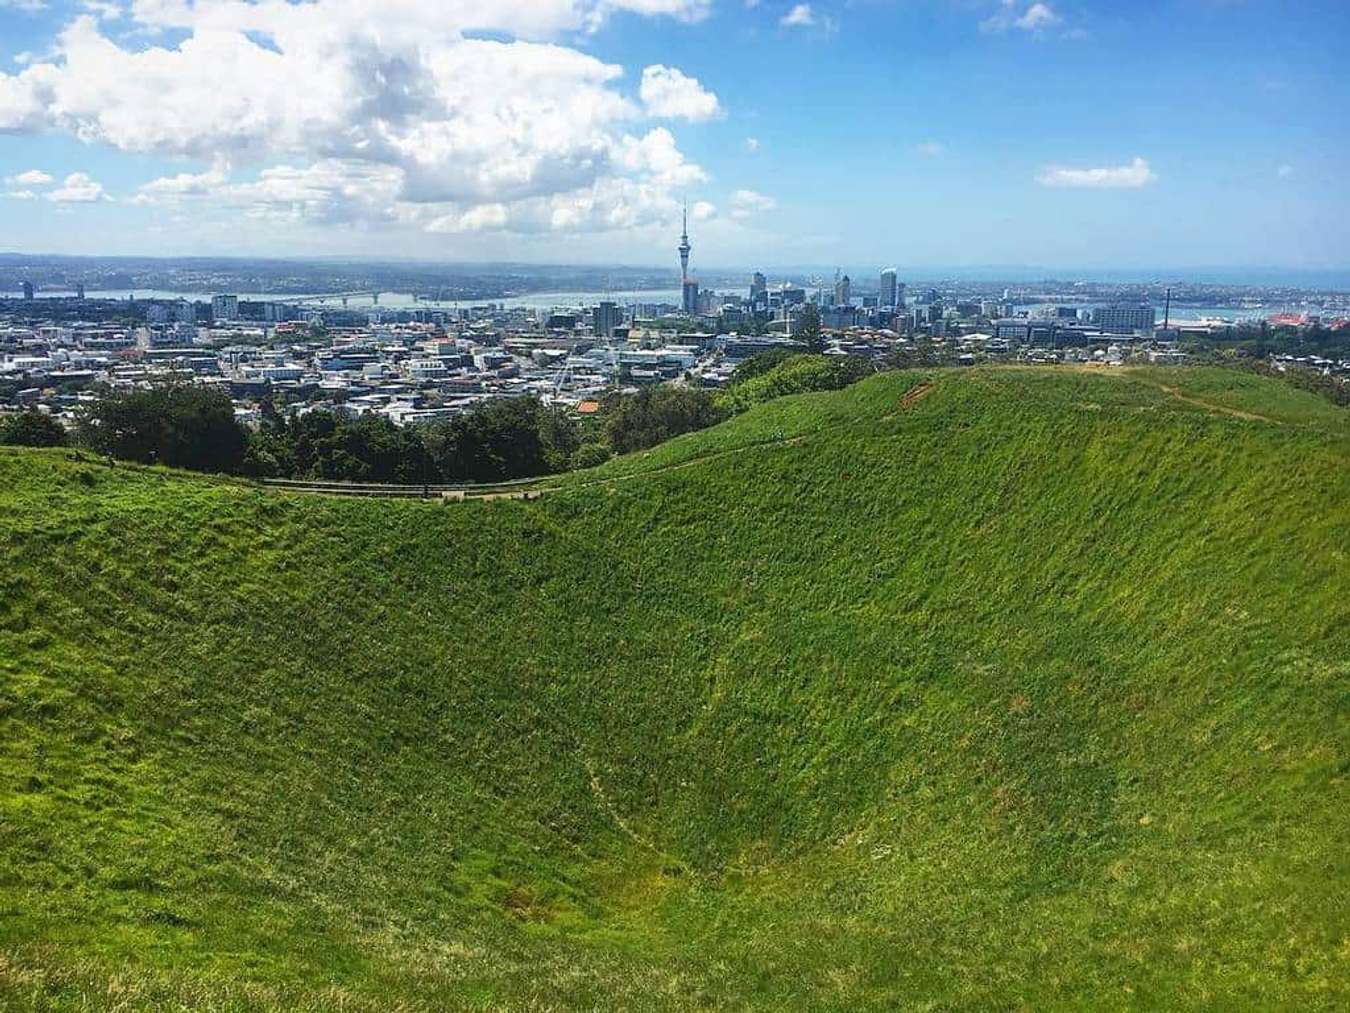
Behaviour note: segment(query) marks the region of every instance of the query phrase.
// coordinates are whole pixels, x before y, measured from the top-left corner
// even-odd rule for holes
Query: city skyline
[[[0,207],[8,250],[44,253],[280,256],[354,255],[448,261],[664,264],[685,203],[705,267],[783,268],[806,264],[1073,269],[1079,276],[1153,268],[1344,270],[1339,238],[1350,225],[1350,201],[1338,173],[1348,134],[1340,112],[1350,95],[1336,45],[1350,33],[1350,15],[1341,4],[1158,0],[1119,11],[1104,3],[949,2],[792,4],[735,0],[560,0],[531,4],[376,5],[349,0],[293,5],[232,3],[99,5],[0,2]]]

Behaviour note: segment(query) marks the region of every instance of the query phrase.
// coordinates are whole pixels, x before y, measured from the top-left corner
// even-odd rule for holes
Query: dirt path
[[[1195,397],[1183,394],[1180,389],[1162,384],[1156,384],[1150,381],[1145,381],[1149,386],[1154,386],[1176,400],[1211,412],[1251,421],[1260,421],[1275,425],[1285,425],[1282,421],[1257,413],[1249,412],[1203,400]]]
[[[883,422],[895,418],[899,413],[907,410],[930,393],[933,387],[932,383],[922,383],[910,389],[903,395],[896,410],[882,417]]]
[[[636,843],[657,853],[664,854],[652,841],[631,828],[605,791],[595,770],[593,762],[588,758],[583,756],[582,761],[588,775],[590,788],[595,798],[623,833]]]

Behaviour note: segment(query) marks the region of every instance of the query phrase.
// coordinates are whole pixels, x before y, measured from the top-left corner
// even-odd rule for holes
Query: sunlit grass
[[[64,452],[0,452],[0,1007],[21,1008],[365,1009],[520,1008],[1335,1008],[1347,1001],[1345,707],[1350,670],[1350,430],[1345,413],[1269,381],[1212,371],[1068,372],[1001,370],[882,375],[843,391],[781,399],[716,428],[566,479],[542,501],[441,504],[310,499],[168,472],[74,461]]]

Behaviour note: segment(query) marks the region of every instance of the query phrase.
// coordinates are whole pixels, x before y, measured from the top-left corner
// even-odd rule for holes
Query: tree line
[[[222,391],[184,384],[167,384],[111,394],[80,409],[71,433],[50,416],[27,410],[0,421],[0,443],[44,447],[74,445],[116,460],[259,478],[289,478],[405,484],[489,482],[536,476],[604,463],[612,454],[639,450],[719,421],[725,414],[706,391],[671,387],[648,388],[629,396],[610,395],[597,417],[582,418],[532,397],[491,399],[455,417],[419,426],[398,426],[382,415],[351,417],[326,409],[286,413],[266,401],[257,427],[240,425],[229,397]]]
[[[595,466],[613,456],[647,449],[681,434],[704,429],[761,402],[784,395],[844,387],[872,370],[864,360],[777,350],[740,364],[728,389],[716,393],[683,386],[653,386],[630,394],[610,393],[596,415],[583,417],[531,397],[490,399],[455,417],[416,426],[398,426],[383,416],[368,414],[352,418],[328,409],[287,412],[264,400],[257,426],[241,425],[228,395],[221,390],[176,383],[112,393],[80,408],[71,433],[49,416],[28,410],[0,421],[0,443],[34,446],[76,445],[111,459],[256,478],[281,478],[419,485],[506,481]]]

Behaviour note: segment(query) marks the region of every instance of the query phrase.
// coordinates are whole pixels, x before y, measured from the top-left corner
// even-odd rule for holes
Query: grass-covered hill
[[[1343,1008],[1350,999],[1350,795],[1346,784],[1350,674],[1350,423],[1345,412],[1272,381],[1222,371],[1053,372],[1009,369],[877,376],[843,391],[780,399],[702,433],[559,480],[544,499],[456,504],[324,499],[174,473],[72,461],[67,451],[7,451],[0,463],[0,1008],[629,1009]]]

